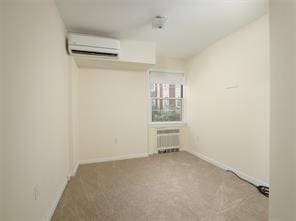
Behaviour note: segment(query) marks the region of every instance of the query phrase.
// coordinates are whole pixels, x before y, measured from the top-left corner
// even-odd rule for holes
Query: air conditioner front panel
[[[120,51],[120,43],[118,40],[106,38],[99,37],[93,36],[84,35],[80,34],[69,34],[68,39],[69,46],[70,45],[75,45],[84,47],[103,48],[111,49]]]

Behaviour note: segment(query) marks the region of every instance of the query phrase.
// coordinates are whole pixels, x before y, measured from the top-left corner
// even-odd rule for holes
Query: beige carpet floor
[[[268,200],[253,187],[234,176],[186,152],[179,152],[152,156],[145,158],[99,163],[80,166],[76,176],[72,178],[67,187],[52,219],[54,221],[170,221],[267,221]]]

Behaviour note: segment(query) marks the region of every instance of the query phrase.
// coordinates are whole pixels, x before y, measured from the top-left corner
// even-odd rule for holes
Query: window
[[[150,110],[151,122],[183,122],[183,112],[184,76],[183,74],[177,73],[158,72],[152,71],[150,74]]]

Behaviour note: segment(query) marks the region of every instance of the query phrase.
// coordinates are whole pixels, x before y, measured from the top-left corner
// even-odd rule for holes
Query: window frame
[[[147,70],[148,80],[148,121],[149,126],[154,127],[158,127],[177,126],[182,126],[186,124],[185,115],[185,110],[186,90],[186,76],[184,71],[166,70],[156,69],[152,69],[148,71]],[[184,79],[183,90],[183,98],[181,98],[182,102],[181,121],[169,121],[153,122],[152,119],[152,102],[153,98],[151,98],[150,89],[150,73],[152,72],[159,72],[173,74],[182,74]]]

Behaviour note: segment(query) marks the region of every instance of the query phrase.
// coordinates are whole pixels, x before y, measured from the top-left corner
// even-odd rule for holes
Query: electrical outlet
[[[118,139],[116,137],[114,140],[114,144],[118,144]]]
[[[36,186],[35,186],[33,191],[34,193],[34,199],[36,202],[39,198],[40,192],[39,193],[39,188]]]

